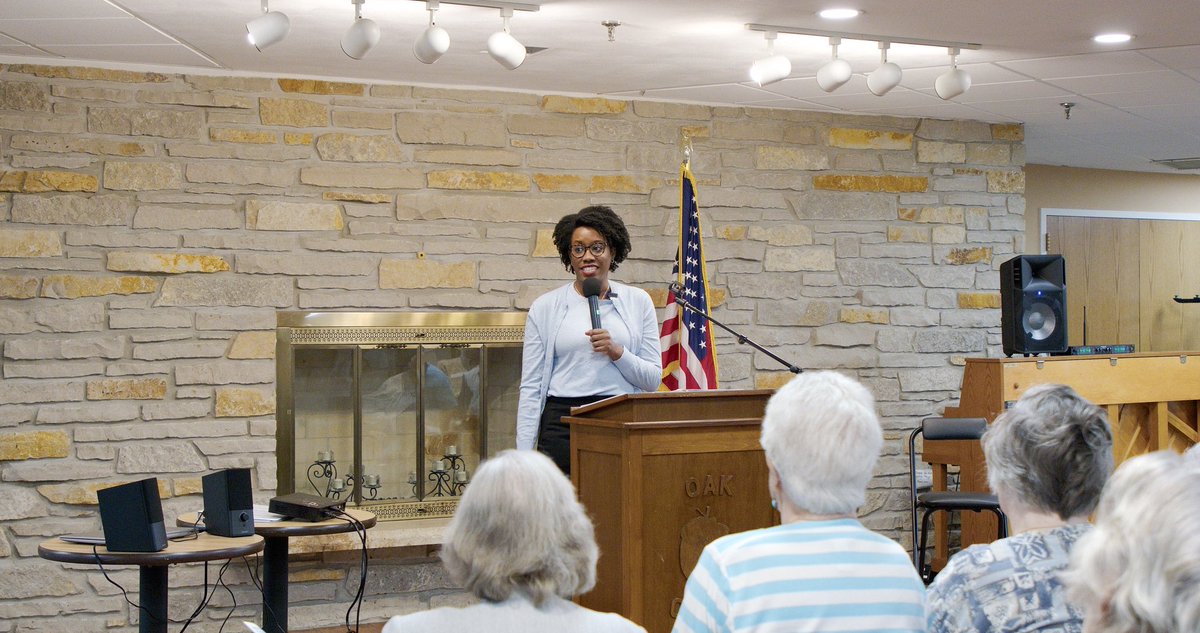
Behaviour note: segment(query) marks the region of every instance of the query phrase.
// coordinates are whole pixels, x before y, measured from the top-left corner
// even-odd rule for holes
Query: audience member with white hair
[[[873,397],[861,383],[833,372],[806,372],[795,377],[770,398],[762,423],[761,440],[768,467],[770,495],[781,516],[782,525],[722,537],[707,545],[686,584],[683,600],[673,629],[676,633],[796,631],[865,631],[916,632],[925,630],[924,587],[905,550],[895,542],[864,527],[856,518],[884,441]]]
[[[1059,574],[1066,568],[1073,545],[1091,528],[1088,519],[1112,470],[1112,435],[1105,412],[1065,385],[1041,385],[1028,389],[1015,405],[998,416],[982,438],[989,483],[1009,521],[1011,536],[986,545],[975,545],[955,554],[929,587],[929,633],[1030,633],[1034,632],[1081,633],[1083,628],[1082,612],[1068,600]]]
[[[1087,633],[1194,633],[1200,630],[1200,463],[1193,456],[1183,457],[1167,450],[1129,459],[1118,468],[1101,499],[1093,531],[1081,539],[1073,552],[1067,579],[1069,594],[1083,609]]]
[[[593,588],[598,554],[592,523],[577,500],[572,485],[551,459],[538,452],[508,450],[484,462],[477,470],[447,530],[441,557],[449,576],[481,601],[465,608],[440,608],[391,618],[381,633],[425,633],[433,631],[520,633],[532,631],[598,633],[645,633],[644,629],[618,615],[592,611],[571,602],[570,598]]]

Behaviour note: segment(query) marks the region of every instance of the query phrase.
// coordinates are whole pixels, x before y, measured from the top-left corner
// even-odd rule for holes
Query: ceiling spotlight
[[[262,15],[246,23],[248,41],[260,51],[284,39],[289,32],[290,24],[288,17],[280,11],[270,12],[268,6],[268,0],[261,0]]]
[[[438,0],[430,0],[426,3],[429,14],[429,26],[414,43],[413,50],[415,57],[424,64],[432,64],[448,51],[450,44],[450,38],[448,32],[436,24],[435,14],[439,5]]]
[[[526,48],[510,34],[509,21],[513,14],[513,8],[502,8],[501,13],[503,24],[503,30],[494,33],[487,39],[487,49],[490,56],[496,61],[509,70],[514,70],[522,64],[526,56]]]
[[[902,81],[903,71],[897,64],[887,61],[887,52],[890,46],[889,42],[879,42],[879,47],[881,51],[881,64],[878,68],[867,75],[867,84],[870,91],[877,96],[883,96],[898,85]]]
[[[861,10],[850,8],[831,8],[819,11],[817,14],[820,18],[832,20],[843,20],[855,18],[862,14]]]
[[[832,60],[821,67],[817,72],[816,79],[820,88],[826,92],[831,92],[848,82],[852,75],[852,69],[849,63],[837,57],[841,37],[830,37],[829,41],[832,49]]]
[[[345,54],[354,59],[361,59],[379,42],[381,35],[378,25],[372,20],[361,18],[361,7],[365,0],[350,0],[355,8],[355,18],[354,22],[344,35],[341,41],[341,47]]]
[[[768,48],[768,57],[757,60],[752,64],[750,71],[750,78],[761,87],[781,80],[789,76],[792,69],[790,60],[783,54],[774,55],[774,42],[777,37],[777,32],[769,31],[764,34]]]
[[[1126,43],[1133,39],[1133,35],[1126,33],[1106,33],[1102,34],[1099,34],[1093,37],[1094,42],[1105,44],[1115,44]]]
[[[959,52],[959,48],[947,49],[951,57],[951,70],[937,77],[935,81],[935,91],[942,100],[949,100],[966,92],[970,89],[972,81],[970,75],[957,67],[957,56]]]

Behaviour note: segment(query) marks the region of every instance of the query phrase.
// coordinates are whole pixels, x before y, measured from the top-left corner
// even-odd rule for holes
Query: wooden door
[[[1200,292],[1200,253],[1195,247],[1200,241],[1200,223],[1196,221],[1067,216],[1050,215],[1046,217],[1048,253],[1062,254],[1066,261],[1067,287],[1068,337],[1069,345],[1134,343],[1138,352],[1200,350],[1200,304],[1182,304],[1172,301],[1175,295],[1190,297]]]

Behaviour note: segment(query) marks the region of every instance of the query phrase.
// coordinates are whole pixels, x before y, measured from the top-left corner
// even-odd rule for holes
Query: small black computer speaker
[[[1065,353],[1068,347],[1067,328],[1065,260],[1061,255],[1020,255],[1001,264],[1001,322],[1003,351],[1008,356],[1015,354]]]
[[[214,535],[228,537],[250,536],[254,534],[253,505],[250,468],[239,468],[219,471],[202,477],[204,504],[204,522],[206,531]]]
[[[126,552],[156,552],[166,548],[167,540],[159,492],[157,478],[150,478],[100,490],[97,494],[106,548],[111,551]]]

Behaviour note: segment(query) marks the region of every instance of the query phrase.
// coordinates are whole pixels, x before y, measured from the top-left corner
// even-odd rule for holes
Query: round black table
[[[109,565],[139,565],[139,603],[144,612],[139,614],[139,632],[144,633],[166,633],[168,621],[168,566],[172,564],[229,559],[264,551],[265,538],[257,535],[235,538],[225,538],[202,533],[192,540],[170,541],[165,549],[157,552],[111,552],[101,545],[96,546],[69,542],[56,538],[42,542],[38,549],[39,557],[58,562],[92,565],[99,563]]]
[[[322,521],[314,522],[287,520],[272,522],[255,522],[255,534],[265,539],[263,559],[263,628],[268,633],[286,633],[288,629],[288,573],[289,561],[288,538],[295,537],[326,535],[344,533],[355,531],[355,526],[344,518],[331,518]],[[376,525],[377,519],[373,513],[355,509],[348,509],[344,511],[368,529]],[[175,523],[180,526],[193,526],[198,519],[198,513],[179,515]]]

